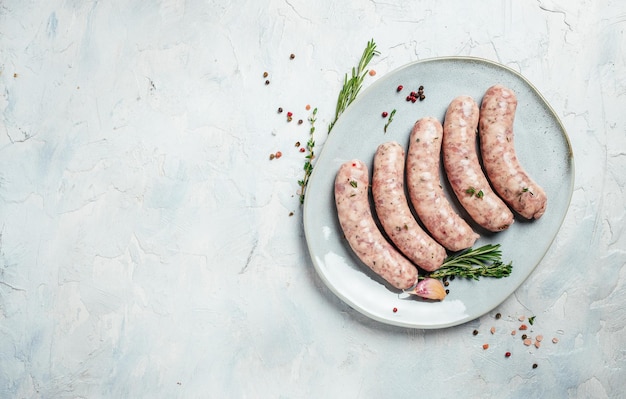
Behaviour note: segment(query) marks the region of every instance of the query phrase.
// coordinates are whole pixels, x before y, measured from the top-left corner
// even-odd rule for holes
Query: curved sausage
[[[373,170],[372,191],[376,213],[381,224],[388,237],[405,256],[426,271],[433,271],[440,268],[446,257],[446,250],[420,227],[410,210],[404,188],[405,152],[402,146],[396,142],[388,142],[380,145],[375,153]]]
[[[538,219],[544,214],[547,204],[547,196],[545,192],[524,170],[520,164],[515,152],[513,125],[517,103],[515,93],[511,90],[500,85],[494,85],[487,90],[482,100],[479,123],[479,133],[481,152],[486,173],[494,189],[511,208],[526,219]]]
[[[513,215],[508,207],[491,188],[478,160],[476,145],[476,134],[479,117],[479,110],[475,101],[470,96],[461,96],[452,100],[446,112],[443,128],[443,153],[444,167],[451,186],[461,204],[475,222],[489,231],[496,232],[507,229],[513,222]]]
[[[443,130],[441,124],[437,119],[430,117],[425,117],[415,123],[411,132],[406,162],[406,172],[407,186],[411,202],[420,220],[433,237],[445,247],[452,251],[458,251],[471,247],[479,237],[466,222],[455,212],[442,189],[440,177],[440,161]]]
[[[350,246],[359,259],[390,284],[396,288],[404,290],[414,286],[417,281],[418,275],[416,267],[396,250],[384,237],[374,221],[371,211],[368,196],[369,177],[366,165],[361,160],[352,160],[342,164],[336,176],[334,190],[339,222],[346,238]]]

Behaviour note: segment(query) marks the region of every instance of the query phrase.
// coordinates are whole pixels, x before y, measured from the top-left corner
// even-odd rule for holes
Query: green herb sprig
[[[481,277],[490,277],[499,278],[508,277],[512,271],[512,262],[506,264],[501,261],[502,254],[500,248],[500,244],[488,244],[475,249],[471,248],[460,253],[449,256],[438,270],[429,273],[428,277],[439,279],[452,276],[477,280]]]
[[[351,76],[349,79],[347,73],[345,74],[343,86],[339,94],[333,121],[329,124],[328,133],[330,133],[338,119],[346,109],[356,98],[362,87],[363,80],[368,72],[367,67],[374,55],[380,54],[376,49],[376,45],[373,39],[367,43],[357,67],[352,67]]]
[[[396,112],[396,109],[393,109],[390,114],[386,123],[384,127],[384,133],[386,133],[388,128],[388,127],[393,120],[393,118]]]
[[[303,179],[298,181],[300,188],[300,203],[303,204],[304,202],[306,188],[311,174],[313,170],[313,164],[312,162],[315,156],[314,151],[315,143],[314,139],[315,125],[317,112],[317,108],[314,108],[311,115],[308,119],[309,123],[310,123],[309,136],[306,146],[308,153],[305,157],[305,162],[303,167],[304,173]]]

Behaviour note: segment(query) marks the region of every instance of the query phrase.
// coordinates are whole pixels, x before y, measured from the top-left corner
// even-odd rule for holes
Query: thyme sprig
[[[308,119],[309,123],[310,123],[309,136],[306,146],[308,153],[305,157],[305,162],[303,167],[304,173],[303,179],[298,181],[300,188],[300,203],[303,204],[304,202],[306,188],[311,174],[313,170],[313,164],[312,162],[315,156],[314,151],[315,143],[314,139],[315,125],[317,112],[317,108],[314,108],[311,115]]]
[[[347,73],[345,73],[343,86],[339,94],[333,121],[329,124],[328,133],[330,133],[338,119],[346,109],[356,98],[362,87],[363,80],[368,72],[367,67],[374,55],[380,54],[376,49],[376,45],[373,39],[367,43],[357,67],[353,67],[351,71],[351,76],[349,79]]]
[[[492,277],[497,278],[508,277],[512,271],[512,261],[507,264],[503,263],[501,259],[502,255],[500,248],[500,244],[488,244],[475,249],[470,248],[460,253],[449,256],[438,270],[429,273],[428,277],[440,279],[444,277],[449,277],[453,276],[477,280],[481,277]]]

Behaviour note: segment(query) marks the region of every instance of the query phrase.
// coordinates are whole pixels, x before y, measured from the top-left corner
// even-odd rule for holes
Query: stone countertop
[[[626,388],[626,268],[626,113],[626,7],[619,1],[486,1],[477,6],[465,1],[242,1],[206,0],[114,1],[3,1],[0,8],[0,398],[269,398],[494,397],[593,398],[618,397]],[[318,109],[315,152],[321,152],[344,75],[354,66],[369,39],[374,39],[380,53],[369,65],[378,74],[366,77],[364,87],[404,64],[431,57],[457,55],[486,58],[513,68],[532,82],[552,106],[568,131],[575,158],[575,187],[568,214],[550,250],[524,284],[493,312],[460,326],[437,330],[407,329],[381,324],[351,309],[327,289],[314,270],[304,237],[298,187],[305,155],[293,143],[308,140],[307,103]],[[524,317],[535,316],[531,334],[545,336],[540,349],[510,335]],[[294,114],[291,124],[276,111],[279,106]],[[269,155],[279,150],[283,156],[270,161]]]

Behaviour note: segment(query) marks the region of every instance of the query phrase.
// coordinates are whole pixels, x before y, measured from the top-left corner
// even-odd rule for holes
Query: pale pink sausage
[[[379,145],[375,154],[374,160],[372,184],[372,191],[376,213],[381,224],[388,237],[405,256],[426,271],[433,271],[440,268],[447,255],[445,248],[438,243],[421,228],[414,217],[409,207],[404,187],[405,152],[402,146],[396,142],[390,142]]]
[[[516,95],[512,90],[496,84],[487,90],[482,101],[480,114],[479,129],[480,144],[484,167],[488,177],[493,187],[503,200],[514,210],[522,216],[528,219],[538,219],[544,214],[547,204],[547,196],[545,192],[523,169],[515,153],[513,125],[517,103]]]
[[[475,222],[489,231],[496,232],[507,229],[514,221],[512,213],[508,207],[492,189],[479,163],[476,145],[476,136],[479,117],[479,110],[475,101],[470,96],[461,96],[454,99],[450,104],[447,110],[443,126],[443,157],[445,171],[451,186],[456,196],[469,215]]]
[[[375,223],[370,207],[368,196],[369,190],[369,179],[367,166],[361,160],[352,160],[342,164],[336,176],[334,190],[339,222],[346,238],[350,246],[359,259],[390,284],[396,288],[404,290],[414,286],[417,281],[418,275],[416,267],[393,247],[385,238]]]
[[[441,186],[440,169],[441,146],[443,133],[441,124],[437,119],[430,117],[425,117],[415,123],[411,132],[406,162],[406,171],[407,187],[411,203],[423,225],[440,244],[452,251],[458,251],[471,247],[479,237],[466,222],[453,209]]]

